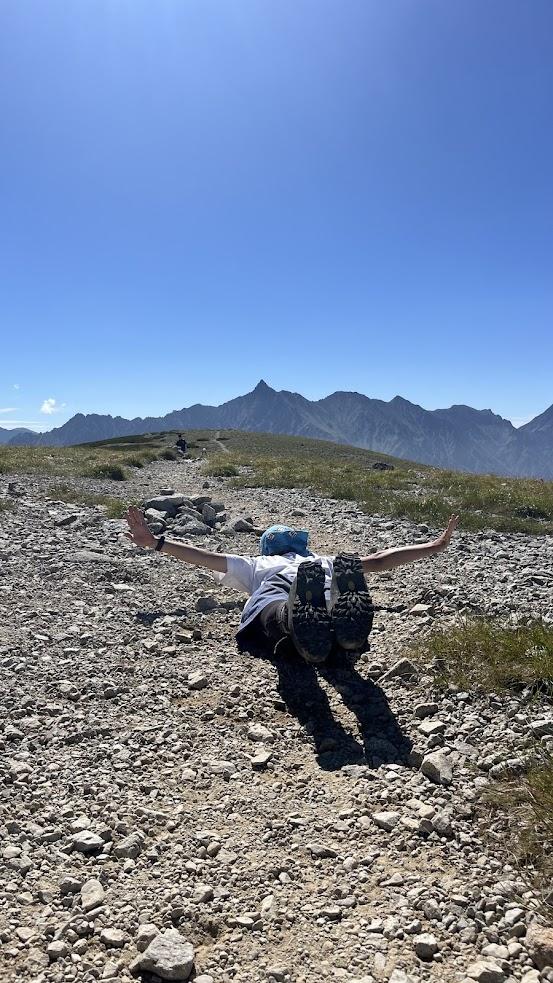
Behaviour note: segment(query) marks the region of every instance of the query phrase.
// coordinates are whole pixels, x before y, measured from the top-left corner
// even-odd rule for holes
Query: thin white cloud
[[[44,400],[44,401],[39,411],[47,415],[51,415],[62,410],[66,404],[64,403],[58,404],[56,398],[48,398]]]
[[[47,428],[44,421],[37,421],[17,420],[9,419],[11,420],[2,421],[2,427],[9,430],[17,428],[26,428],[43,432]]]
[[[20,384],[16,383],[14,383],[12,388],[15,390],[19,390],[20,388]]]
[[[8,407],[4,408],[0,408],[0,414],[10,413],[18,411],[17,410],[17,408],[11,407]]]

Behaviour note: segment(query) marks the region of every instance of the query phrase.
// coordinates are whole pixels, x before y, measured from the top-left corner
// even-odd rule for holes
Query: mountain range
[[[127,419],[118,416],[78,413],[63,425],[45,433],[0,430],[0,443],[40,446],[64,446],[128,435],[168,430],[207,429],[231,429],[307,436],[357,446],[439,467],[474,472],[553,479],[553,405],[520,428],[488,409],[478,410],[465,405],[454,405],[445,409],[427,410],[398,395],[388,402],[353,392],[336,392],[322,399],[311,401],[297,393],[274,390],[262,379],[253,391],[216,406],[197,404],[157,417]]]

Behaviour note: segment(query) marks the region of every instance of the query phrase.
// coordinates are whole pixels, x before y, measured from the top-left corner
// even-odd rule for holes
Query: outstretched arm
[[[362,558],[363,573],[379,572],[390,570],[401,565],[421,559],[428,558],[446,549],[450,541],[459,520],[459,516],[451,516],[446,529],[436,540],[418,545],[395,548],[380,551],[370,556]]]
[[[189,546],[172,541],[166,539],[161,550],[165,554],[170,555],[180,560],[196,566],[205,567],[216,572],[227,573],[227,558],[225,554],[218,553],[195,547]],[[134,506],[130,506],[126,516],[130,531],[125,535],[138,546],[154,548],[159,541],[151,532],[141,510]]]

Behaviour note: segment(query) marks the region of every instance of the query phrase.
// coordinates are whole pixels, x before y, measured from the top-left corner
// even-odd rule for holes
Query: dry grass
[[[51,484],[49,490],[49,497],[54,500],[82,506],[102,506],[106,509],[106,513],[109,518],[123,518],[130,504],[138,504],[138,502],[121,499],[99,493],[87,492],[76,487],[72,487],[65,483]]]
[[[532,479],[512,479],[491,475],[479,475],[438,469],[367,450],[315,439],[229,430],[219,434],[216,442],[212,431],[190,431],[186,434],[190,456],[197,458],[205,445],[209,455],[205,467],[206,473],[234,478],[243,485],[273,487],[306,487],[325,497],[347,499],[358,502],[367,512],[426,523],[435,527],[443,526],[453,511],[461,515],[461,528],[475,531],[488,529],[534,535],[553,534],[553,483]],[[63,477],[73,475],[106,477],[112,480],[123,480],[129,468],[145,466],[155,459],[176,460],[175,432],[131,436],[66,448],[0,447],[0,473],[37,473]],[[374,470],[373,465],[378,462],[390,464],[394,470]],[[219,450],[222,441],[230,453],[224,454]]]
[[[209,458],[205,473],[232,475],[231,467],[242,469],[238,482],[243,485],[273,487],[306,487],[325,497],[355,500],[369,513],[408,519],[438,527],[443,526],[453,511],[461,516],[461,528],[474,531],[487,529],[536,535],[553,534],[553,483],[534,479],[512,479],[491,475],[477,475],[433,468],[364,450],[312,439],[262,434],[245,434],[229,431],[226,435],[229,454],[218,453]],[[392,470],[374,470],[373,465],[378,461],[394,465]]]
[[[553,755],[538,747],[532,764],[523,775],[517,774],[496,783],[480,800],[480,809],[484,816],[484,824],[495,840],[499,840],[511,862],[515,860],[523,877],[541,898],[548,918],[553,920]]]
[[[176,437],[174,433],[139,435],[68,447],[34,447],[0,446],[0,474],[36,474],[57,477],[89,477],[119,481],[126,480],[130,468],[142,468],[159,459],[176,460],[178,455],[174,448]],[[197,445],[192,444],[193,449],[191,456],[198,456],[193,452]]]
[[[492,692],[530,688],[537,692],[553,694],[553,626],[538,621],[516,626],[507,626],[493,619],[477,618],[463,621],[458,626],[450,626],[445,630],[435,630],[412,650],[414,656],[427,664],[433,664],[439,676],[445,681],[451,681],[463,689],[477,688]]]

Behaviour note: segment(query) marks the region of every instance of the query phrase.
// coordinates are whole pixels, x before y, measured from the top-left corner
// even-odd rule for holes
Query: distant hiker
[[[220,583],[246,591],[250,596],[243,610],[237,636],[242,643],[246,640],[268,644],[273,652],[285,638],[309,664],[323,664],[334,645],[345,651],[360,652],[366,648],[373,617],[373,609],[364,574],[382,572],[416,560],[428,558],[446,549],[458,522],[458,516],[452,516],[444,532],[435,540],[420,544],[382,550],[363,558],[356,553],[342,552],[334,556],[318,556],[308,550],[308,532],[279,525],[268,528],[260,538],[260,556],[246,556],[218,553],[168,540],[163,536],[155,537],[150,530],[143,514],[136,506],[130,506],[127,515],[129,530],[127,537],[140,546],[152,548],[190,564],[211,569]]]
[[[176,443],[176,447],[181,451],[184,456],[187,451],[187,442],[183,435],[179,433]]]

